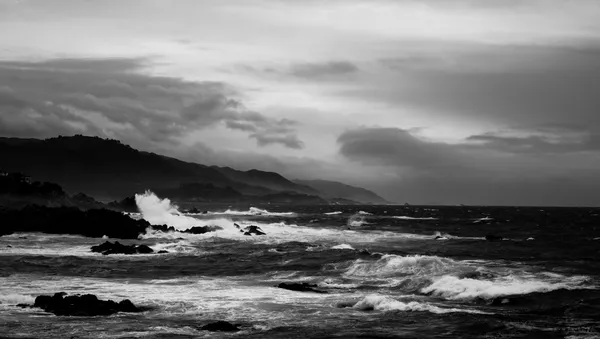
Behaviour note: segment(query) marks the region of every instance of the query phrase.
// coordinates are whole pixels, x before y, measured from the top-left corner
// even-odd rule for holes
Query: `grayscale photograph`
[[[600,339],[600,0],[0,0],[0,339],[190,339],[194,338],[337,339],[353,338],[458,339]]]

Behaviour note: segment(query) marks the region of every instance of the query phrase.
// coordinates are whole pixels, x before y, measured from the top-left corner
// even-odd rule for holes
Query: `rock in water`
[[[202,234],[219,230],[222,230],[222,227],[216,226],[194,226],[182,232],[194,234]]]
[[[36,297],[33,307],[37,307],[42,309],[46,312],[52,313],[58,316],[88,316],[111,315],[120,312],[128,312],[133,313],[138,312],[142,312],[143,310],[135,306],[130,300],[126,299],[118,303],[111,300],[99,300],[96,296],[91,294],[81,295],[68,295],[62,291],[51,296],[43,295]]]
[[[19,210],[9,209],[0,209],[0,225],[3,225],[0,235],[27,232],[38,232],[50,234],[69,234],[100,238],[104,236],[123,239],[137,239],[140,234],[145,234],[147,227],[151,225],[146,220],[135,220],[119,212],[103,209],[93,209],[82,211],[74,207],[48,207],[32,205],[28,205]]]
[[[153,249],[146,245],[123,245],[117,241],[113,243],[107,241],[101,245],[93,246],[91,247],[91,251],[97,253],[102,253],[103,255],[116,254],[149,254],[154,253]]]
[[[264,231],[257,226],[253,225],[251,225],[244,228],[240,228],[240,232],[241,232],[245,235],[266,235],[266,233],[264,233]]]
[[[296,291],[305,292],[326,293],[328,292],[316,289],[314,289],[318,286],[316,284],[302,283],[287,283],[283,282],[276,286],[279,288]]]
[[[216,322],[207,324],[200,328],[203,330],[214,332],[220,331],[225,332],[236,332],[240,330],[237,326],[226,321],[218,321]]]
[[[494,242],[495,241],[502,241],[503,239],[503,237],[491,234],[489,234],[485,236],[485,239],[488,241]]]

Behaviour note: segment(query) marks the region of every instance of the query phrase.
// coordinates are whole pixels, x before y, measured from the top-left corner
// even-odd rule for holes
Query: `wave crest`
[[[425,275],[429,276],[458,271],[469,267],[451,259],[442,257],[417,255],[411,256],[385,255],[376,261],[372,261],[356,260],[345,272],[345,276],[364,277],[388,277],[412,275]]]
[[[438,314],[458,312],[473,313],[485,313],[479,311],[466,309],[450,308],[443,308],[427,303],[422,303],[414,301],[406,302],[402,302],[392,298],[381,295],[373,294],[365,297],[352,306],[353,308],[362,310],[391,311],[416,311],[429,312]]]
[[[446,275],[434,280],[432,284],[422,289],[420,292],[451,300],[464,299],[473,299],[478,298],[489,299],[501,296],[516,295],[522,295],[537,292],[548,292],[560,289],[576,289],[583,288],[582,283],[586,281],[587,277],[582,276],[545,278],[538,277],[526,278],[509,275],[492,280],[480,280],[468,278],[461,278],[449,275]]]

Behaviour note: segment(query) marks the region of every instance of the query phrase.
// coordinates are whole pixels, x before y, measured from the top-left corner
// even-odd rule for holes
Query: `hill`
[[[307,186],[319,191],[324,198],[328,199],[349,200],[365,204],[390,204],[390,203],[375,193],[366,189],[358,187],[347,185],[339,182],[323,180],[295,180],[294,182],[298,184]]]
[[[291,181],[277,173],[257,170],[241,171],[226,167],[209,166],[188,162],[157,154],[137,150],[116,140],[76,135],[77,136],[51,138],[43,140],[36,139],[0,138],[0,168],[7,172],[21,172],[40,180],[59,184],[65,191],[72,194],[82,192],[105,202],[122,199],[150,189],[176,199],[206,202],[227,202],[252,201],[278,203],[307,203],[328,204],[318,189]]]

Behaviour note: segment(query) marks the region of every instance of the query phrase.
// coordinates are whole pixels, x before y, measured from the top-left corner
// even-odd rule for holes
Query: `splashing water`
[[[365,219],[365,214],[360,212],[355,214],[354,214],[348,218],[347,225],[349,227],[360,227],[365,224],[369,224],[368,223]]]
[[[136,194],[135,196],[136,204],[144,219],[154,225],[160,225],[165,224],[174,227],[179,230],[184,230],[199,225],[199,220],[194,218],[183,215],[178,209],[176,205],[171,204],[171,201],[167,198],[161,199],[152,192],[147,190],[144,194]]]

